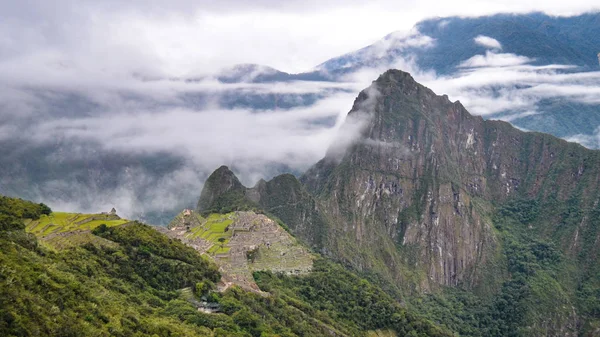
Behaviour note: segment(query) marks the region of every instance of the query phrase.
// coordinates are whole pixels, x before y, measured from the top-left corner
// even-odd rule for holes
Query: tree
[[[198,298],[201,298],[208,295],[211,289],[212,290],[214,286],[214,284],[209,280],[204,280],[204,281],[196,283],[195,286],[195,293]]]
[[[220,244],[221,249],[223,249],[224,243],[226,240],[226,238],[222,237],[221,236],[218,240],[218,241]]]
[[[40,203],[39,206],[40,206],[40,210],[41,214],[50,215],[52,212],[51,208],[43,203]]]

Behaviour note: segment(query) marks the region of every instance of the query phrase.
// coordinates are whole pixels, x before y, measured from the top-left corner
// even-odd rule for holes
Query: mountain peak
[[[216,170],[209,176],[204,185],[197,207],[200,212],[208,210],[216,203],[218,203],[218,197],[225,195],[241,195],[243,196],[245,188],[236,176],[227,166],[223,165]]]
[[[375,82],[379,83],[383,82],[404,83],[418,84],[417,83],[410,73],[397,69],[389,69],[379,76]]]

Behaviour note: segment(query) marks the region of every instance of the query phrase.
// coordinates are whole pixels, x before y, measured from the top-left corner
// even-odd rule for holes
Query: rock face
[[[327,157],[306,173],[302,180],[322,204],[324,212],[335,224],[336,234],[328,236],[328,245],[335,247],[343,258],[361,269],[380,269],[382,263],[387,268],[382,271],[393,279],[404,280],[408,274],[403,271],[408,264],[425,273],[427,277],[418,281],[421,287],[430,288],[432,284],[450,285],[473,284],[477,279],[477,267],[494,253],[497,245],[490,225],[472,199],[471,192],[482,194],[486,188],[483,173],[486,167],[482,149],[483,119],[471,116],[459,103],[451,103],[446,96],[437,96],[430,90],[416,83],[409,74],[398,71],[388,71],[358,96],[348,118],[367,120],[358,138],[339,159]]]
[[[232,171],[226,166],[221,166],[209,176],[206,181],[198,202],[197,209],[202,212],[208,211],[210,208],[230,206],[237,201],[243,199],[245,191],[245,187],[241,183]]]
[[[259,181],[254,188],[248,190],[248,197],[254,202],[267,212],[276,216],[284,222],[294,233],[312,246],[319,249],[324,247],[325,236],[327,233],[327,223],[321,214],[316,202],[314,198],[309,194],[296,177],[290,174],[284,174],[274,178],[266,183],[264,180]]]
[[[498,244],[489,215],[492,207],[512,198],[539,199],[542,203],[561,202],[576,198],[582,209],[594,209],[598,203],[598,169],[600,162],[598,153],[544,134],[521,132],[504,122],[484,120],[469,114],[459,102],[451,102],[447,96],[438,96],[417,82],[407,73],[390,69],[358,96],[348,118],[366,120],[358,136],[343,154],[331,152],[300,179],[316,198],[330,224],[326,246],[337,256],[359,268],[376,271],[398,280],[406,280],[408,269],[427,276],[417,281],[425,290],[435,285],[475,287],[483,276],[483,266],[497,255]],[[562,239],[566,248],[579,246],[575,227],[564,231]],[[555,231],[560,221],[556,219],[537,227],[544,234]],[[583,216],[581,226],[588,227],[593,225]]]

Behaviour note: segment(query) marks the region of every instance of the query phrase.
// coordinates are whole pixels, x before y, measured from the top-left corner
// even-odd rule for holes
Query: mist
[[[436,40],[411,28],[419,20],[434,15],[480,15],[501,11],[524,12],[534,8],[565,16],[565,2],[526,4],[485,2],[439,5],[385,2],[390,11],[360,2],[320,1],[320,11],[308,10],[305,3],[261,1],[250,8],[243,2],[174,1],[167,9],[159,2],[102,2],[60,0],[52,3],[29,0],[1,3],[0,80],[0,193],[45,202],[58,211],[99,212],[115,207],[121,216],[163,225],[176,211],[194,206],[207,176],[220,165],[228,165],[247,186],[284,172],[300,174],[329,153],[338,158],[357,139],[368,120],[369,106],[362,107],[365,113],[346,119],[356,96],[389,67],[407,71],[438,94],[460,101],[471,113],[493,119],[506,120],[523,129],[545,116],[544,105],[558,98],[577,105],[600,105],[600,72],[580,72],[566,64],[536,65],[537,60],[503,51],[503,41],[481,34],[472,41],[486,51],[464,60],[452,75],[440,75],[431,70],[419,68],[410,48],[425,50],[436,45]],[[265,65],[289,72],[314,71],[322,80],[254,81],[264,72],[276,72]],[[322,66],[322,61],[379,41],[338,67],[345,71],[335,76]],[[590,130],[560,136],[592,148],[599,147],[599,130],[590,125]],[[256,70],[229,84],[218,78],[235,74],[234,64],[258,63]],[[595,8],[588,0],[568,4],[574,14]],[[368,66],[358,64],[363,56],[379,61]],[[397,146],[375,143],[366,143],[372,146]]]

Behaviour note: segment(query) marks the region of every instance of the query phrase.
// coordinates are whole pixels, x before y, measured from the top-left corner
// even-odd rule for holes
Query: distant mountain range
[[[380,41],[357,51],[324,62],[318,67],[334,73],[341,68],[371,67],[409,55],[414,55],[416,63],[421,69],[436,71],[440,75],[455,74],[462,62],[478,54],[483,54],[491,48],[474,40],[479,36],[488,36],[500,42],[502,52],[520,55],[533,59],[531,63],[535,65],[564,64],[577,66],[579,71],[598,71],[599,67],[597,55],[600,50],[600,14],[597,13],[571,17],[554,17],[539,13],[522,15],[503,14],[473,18],[452,17],[431,19],[420,22],[415,26],[410,39],[404,34],[392,33]],[[429,37],[429,39],[415,39],[417,35]]]
[[[364,48],[329,60],[317,66],[315,71],[292,75],[271,69],[257,77],[256,72],[257,66],[253,66],[244,75],[237,73],[236,79],[249,79],[254,82],[309,79],[313,80],[346,81],[349,75],[367,69],[376,69],[380,73],[390,68],[401,68],[407,64],[415,69],[403,69],[412,73],[416,70],[424,75],[415,74],[418,79],[435,90],[449,94],[451,98],[459,98],[473,113],[483,115],[487,118],[505,120],[522,129],[547,133],[581,143],[587,147],[596,148],[600,146],[596,134],[600,125],[600,94],[596,90],[593,96],[587,96],[584,91],[597,87],[600,82],[600,68],[598,56],[600,48],[600,13],[592,13],[569,17],[554,17],[539,13],[521,15],[505,14],[473,18],[450,17],[429,19],[418,23],[410,32],[395,32]],[[448,88],[447,83],[437,83],[440,77],[448,82],[462,78],[467,82],[475,75],[491,69],[506,69],[512,77],[495,80],[494,75],[503,75],[497,73],[490,75],[484,85],[463,83],[459,88]],[[495,101],[521,99],[527,102],[517,107],[493,108],[491,113],[469,101],[478,101],[482,95]],[[561,85],[557,88],[547,88],[556,84],[552,78],[540,80],[539,74],[549,76],[556,74]],[[433,71],[436,81],[431,78]]]

